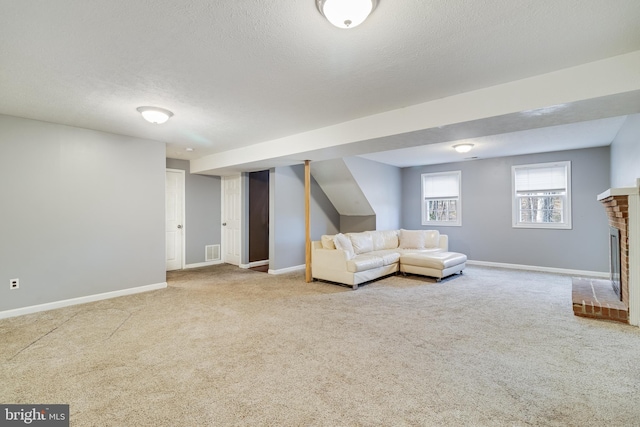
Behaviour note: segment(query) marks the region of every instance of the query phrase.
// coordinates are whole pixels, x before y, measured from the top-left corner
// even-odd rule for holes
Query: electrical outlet
[[[18,289],[19,287],[19,279],[17,278],[15,279],[11,279],[10,282],[10,289]]]

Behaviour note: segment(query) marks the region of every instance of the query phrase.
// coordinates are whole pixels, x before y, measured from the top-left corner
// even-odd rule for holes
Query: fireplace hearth
[[[609,280],[585,278],[576,277],[572,279],[572,298],[574,315],[584,317],[628,323],[628,307],[614,291]]]

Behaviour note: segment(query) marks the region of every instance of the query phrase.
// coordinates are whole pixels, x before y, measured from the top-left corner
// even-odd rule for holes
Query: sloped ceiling
[[[351,171],[345,163],[343,159],[333,159],[311,163],[311,173],[340,215],[355,216],[367,216],[376,215],[366,196],[354,178]]]

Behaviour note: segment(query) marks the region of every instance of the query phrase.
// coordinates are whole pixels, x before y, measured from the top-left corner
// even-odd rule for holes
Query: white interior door
[[[233,176],[223,177],[223,186],[222,190],[223,218],[222,228],[223,262],[235,265],[239,265],[241,256],[241,175]]]
[[[181,269],[183,268],[184,238],[184,171],[180,170],[166,169],[165,191],[166,197],[165,207],[166,217],[166,271]]]

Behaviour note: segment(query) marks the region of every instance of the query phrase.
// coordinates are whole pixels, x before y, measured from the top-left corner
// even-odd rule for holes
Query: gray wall
[[[195,264],[205,262],[205,245],[221,244],[221,178],[217,176],[198,175],[189,173],[189,162],[185,160],[173,159],[166,159],[166,168],[185,170],[185,226],[186,264]]]
[[[462,227],[434,227],[450,237],[450,250],[464,253],[472,260],[546,267],[608,272],[608,224],[604,209],[596,199],[597,195],[609,187],[609,146],[587,149],[471,161],[439,165],[407,168],[403,169],[403,208],[402,227],[408,229],[423,229],[428,227],[421,225],[421,173],[462,170]],[[570,160],[572,169],[572,230],[530,229],[517,229],[512,227],[511,165]]]
[[[164,190],[165,160],[165,147],[163,143],[54,124],[0,115],[0,198],[1,202],[0,219],[3,229],[0,241],[0,311],[165,282]],[[9,280],[13,278],[20,278],[20,289],[9,290]]]
[[[367,230],[391,230],[400,228],[401,214],[402,208],[401,191],[402,173],[400,168],[393,166],[384,164],[359,157],[349,157],[343,159],[345,163],[375,212],[375,227]]]
[[[640,178],[640,114],[628,116],[622,127],[618,133],[611,146],[611,187],[615,188],[626,187],[633,187],[637,186],[637,179]]]
[[[270,193],[270,238],[269,269],[276,270],[298,266],[305,263],[305,218],[304,165],[271,168],[269,177]],[[338,233],[339,228],[340,216],[313,177],[311,183],[311,240],[319,240],[321,235]]]

